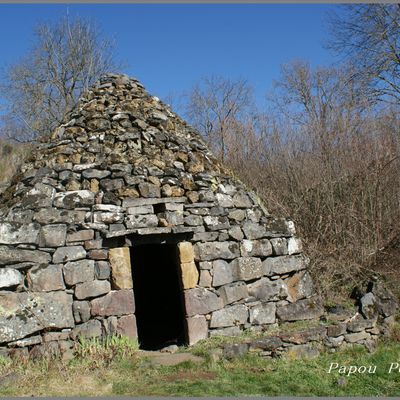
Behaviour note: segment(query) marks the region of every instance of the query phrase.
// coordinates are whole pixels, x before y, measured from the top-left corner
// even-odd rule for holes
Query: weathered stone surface
[[[263,261],[263,275],[269,276],[290,273],[288,272],[298,271],[306,268],[308,264],[308,259],[302,256],[283,256],[279,257],[270,257]]]
[[[373,328],[376,324],[376,319],[368,319],[358,318],[351,321],[347,324],[347,330],[354,333],[356,332],[360,332],[366,329]]]
[[[64,224],[58,224],[56,225],[46,225],[41,228],[39,236],[39,247],[60,247],[65,245],[67,230],[67,226]]]
[[[190,317],[199,314],[207,314],[211,312],[223,308],[223,302],[221,298],[211,291],[204,288],[193,288],[195,289],[184,290],[184,296],[186,315]]]
[[[373,293],[369,292],[364,295],[360,300],[360,308],[362,315],[366,318],[370,319],[375,318],[378,314],[378,308],[376,299]]]
[[[234,306],[226,307],[220,310],[214,311],[212,314],[210,324],[210,328],[218,328],[244,324],[248,320],[249,312],[246,306],[242,305],[236,305]]]
[[[138,215],[134,214],[136,215],[128,215],[126,218],[126,225],[128,229],[142,228],[149,227],[156,227],[158,224],[158,220],[157,216],[153,214]]]
[[[272,324],[276,322],[276,307],[275,303],[261,303],[261,304],[254,306],[249,309],[250,315],[250,323],[257,325]]]
[[[337,323],[339,324],[332,325],[327,327],[327,335],[333,337],[338,337],[346,333],[346,323]]]
[[[66,247],[62,247],[58,248],[57,249],[53,255],[53,263],[55,264],[82,259],[86,257],[86,253],[85,249],[81,246],[70,246]]]
[[[69,328],[74,326],[74,321],[72,313],[72,296],[61,291],[56,292],[38,293],[31,293],[23,292],[19,293],[9,292],[0,292],[0,343],[14,341],[48,328],[57,329]]]
[[[8,265],[17,263],[30,262],[40,264],[47,264],[50,262],[51,258],[50,254],[42,251],[20,249],[2,246],[0,246],[0,265]]]
[[[209,335],[212,336],[237,336],[241,334],[243,332],[242,331],[239,326],[232,326],[234,327],[230,327],[218,329],[212,329],[209,331]]]
[[[233,272],[234,272],[232,265],[227,262],[223,260],[216,260],[212,262],[213,278],[212,286],[216,287],[221,286],[231,282],[235,279],[234,278]]]
[[[68,233],[67,238],[67,242],[77,242],[86,241],[94,239],[94,231],[90,229],[86,230],[81,230],[74,232],[72,232]]]
[[[240,256],[239,245],[235,242],[208,242],[204,243],[198,243],[194,246],[195,256],[195,260],[206,261],[218,259],[233,259]]]
[[[206,318],[203,316],[195,316],[193,317],[186,318],[188,341],[188,345],[192,345],[203,339],[206,339],[208,335],[208,324]]]
[[[123,247],[119,248],[113,248],[109,250],[109,257],[110,263],[113,289],[132,289],[133,285],[132,276],[130,256],[130,249],[127,247]]]
[[[194,288],[197,284],[199,280],[199,273],[194,262],[188,262],[186,263],[180,263],[179,266],[180,276],[183,289],[187,289]]]
[[[19,285],[23,283],[23,276],[18,270],[10,268],[0,268],[0,288],[7,288]]]
[[[84,259],[86,260],[75,261],[66,263],[63,268],[64,279],[66,284],[70,286],[76,285],[77,283],[90,282],[94,280],[94,261]]]
[[[278,337],[274,336],[272,337],[268,337],[259,339],[251,342],[250,345],[250,349],[258,350],[259,349],[267,351],[274,351],[281,347],[282,347],[283,343],[281,339]]]
[[[266,257],[272,255],[272,245],[268,239],[262,239],[258,240],[243,240],[240,246],[241,252],[242,257]]]
[[[91,301],[91,312],[92,316],[119,316],[131,314],[135,313],[135,307],[133,291],[131,290],[119,290],[115,291],[111,291],[106,295],[102,297],[95,299]]]
[[[243,280],[245,281],[254,279],[259,278],[263,275],[263,266],[261,261],[259,258],[251,257],[240,257],[231,262],[234,273],[234,276],[239,280]]]
[[[370,334],[364,331],[360,332],[347,334],[344,335],[345,340],[349,343],[354,343],[362,341],[370,338]]]
[[[252,283],[247,286],[249,295],[263,301],[275,301],[287,298],[287,289],[285,284],[280,280],[271,281],[267,278],[262,278]]]
[[[90,206],[94,204],[94,193],[88,190],[78,190],[74,191],[69,191],[58,193],[54,197],[53,205],[58,208],[74,209],[80,207]]]
[[[33,217],[34,220],[41,224],[52,224],[73,223],[80,222],[85,220],[86,211],[80,210],[58,210],[54,208],[42,208],[36,212]]]
[[[225,305],[238,301],[247,297],[248,295],[247,287],[245,283],[243,282],[235,282],[221,287],[217,290],[220,296],[224,302]]]
[[[288,343],[297,344],[305,344],[312,341],[322,341],[326,336],[326,327],[320,326],[322,327],[312,327],[305,330],[285,333],[281,334],[280,335],[281,340]]]
[[[137,330],[136,318],[133,314],[131,315],[126,315],[119,318],[118,317],[117,326],[117,333],[124,336],[134,339],[138,337]]]
[[[74,318],[76,323],[82,323],[87,322],[90,318],[91,314],[90,309],[90,303],[87,301],[74,301],[73,304],[73,312]]]
[[[77,284],[75,288],[75,294],[76,298],[80,300],[90,298],[97,297],[109,292],[110,292],[111,288],[110,283],[104,280],[93,280],[95,281],[81,283]]]
[[[222,207],[230,208],[234,206],[234,204],[231,196],[227,195],[228,194],[217,193],[216,196],[217,203]]]
[[[237,192],[233,197],[233,203],[235,207],[240,208],[251,208],[253,204],[252,203],[249,197],[246,193],[242,192]]]
[[[21,243],[32,244],[38,244],[38,236],[40,228],[40,225],[36,223],[25,224],[21,224],[13,222],[5,222],[0,224],[0,244],[17,244]]]
[[[309,319],[318,318],[322,315],[324,311],[319,299],[315,298],[300,300],[295,303],[277,307],[277,315],[280,320],[285,321],[292,321]]]
[[[102,280],[103,279],[109,279],[111,274],[111,270],[110,265],[107,261],[98,261],[96,262],[95,263],[95,278],[98,279]]]
[[[286,282],[288,297],[289,302],[295,302],[298,300],[312,296],[314,292],[314,288],[311,276],[307,271],[302,271],[297,273],[289,278]]]
[[[49,265],[45,267],[40,266],[32,268],[29,272],[28,277],[29,285],[29,289],[34,292],[49,291],[60,290],[65,289],[61,265]]]
[[[288,255],[288,240],[287,242],[286,238],[271,238],[270,240],[271,246],[272,244],[273,254],[276,256]]]
[[[262,238],[266,236],[266,230],[264,226],[260,225],[257,223],[249,222],[245,222],[242,227],[244,233],[246,238],[251,240],[258,239]]]
[[[145,183],[140,183],[138,186],[141,196],[145,198],[156,198],[161,196],[160,191],[160,187],[153,184]]]
[[[88,339],[102,336],[102,329],[101,322],[97,320],[90,320],[85,323],[82,324],[75,327],[71,333],[71,338],[75,340],[79,338],[80,337]]]
[[[87,179],[94,179],[92,178],[98,179],[102,179],[107,177],[111,175],[111,172],[106,170],[102,170],[92,169],[88,168],[90,169],[87,169],[82,172],[82,176]]]
[[[194,251],[193,246],[191,242],[180,242],[179,241],[178,246],[179,259],[181,263],[189,263],[194,262]]]
[[[287,240],[287,250],[289,255],[302,253],[301,252],[303,251],[303,248],[301,240],[298,238],[292,237]]]
[[[211,287],[213,278],[209,271],[207,270],[200,270],[199,285],[199,286],[208,288]]]

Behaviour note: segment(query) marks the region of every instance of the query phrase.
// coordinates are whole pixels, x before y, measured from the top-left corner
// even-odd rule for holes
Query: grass
[[[400,343],[394,341],[380,344],[376,352],[371,354],[360,348],[347,349],[336,353],[325,353],[313,360],[304,360],[284,358],[271,360],[262,358],[252,354],[229,361],[224,359],[214,362],[207,358],[200,364],[185,362],[176,366],[154,366],[144,358],[139,357],[134,345],[124,353],[120,351],[127,342],[110,343],[102,351],[100,343],[83,343],[80,355],[70,362],[52,361],[31,362],[15,362],[0,358],[0,396],[102,396],[113,395],[136,396],[326,396],[400,396],[400,372],[387,373],[391,363],[400,362]],[[328,374],[331,363],[336,363],[342,366],[377,365],[376,374],[358,373],[347,375],[336,370]],[[205,351],[214,347],[203,343],[200,348]]]

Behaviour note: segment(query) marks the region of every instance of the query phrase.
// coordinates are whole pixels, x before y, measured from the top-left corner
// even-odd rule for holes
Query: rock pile
[[[0,342],[4,353],[15,347],[39,351],[65,352],[79,336],[94,337],[117,333],[136,337],[135,305],[128,248],[138,238],[175,237],[184,306],[187,342],[191,344],[210,335],[235,335],[247,328],[258,330],[275,323],[319,318],[324,311],[314,291],[312,281],[307,270],[308,260],[302,253],[301,241],[296,237],[293,222],[270,215],[254,193],[250,192],[213,158],[199,134],[172,112],[158,98],[150,96],[139,82],[126,76],[109,74],[83,95],[65,123],[56,129],[49,140],[41,144],[0,198]]]

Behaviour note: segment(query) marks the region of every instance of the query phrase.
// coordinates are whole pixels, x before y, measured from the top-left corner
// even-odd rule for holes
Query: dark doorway
[[[181,292],[178,276],[176,244],[144,244],[131,247],[131,257],[133,284],[134,290],[138,336],[140,348],[146,350],[156,350],[172,344],[181,345],[185,343],[185,336],[184,317]]]

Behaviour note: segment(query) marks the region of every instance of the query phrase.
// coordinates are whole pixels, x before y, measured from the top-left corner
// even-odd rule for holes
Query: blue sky
[[[175,4],[30,4],[0,4],[0,66],[14,63],[27,52],[32,42],[32,29],[37,22],[56,20],[65,14],[68,8],[69,15],[95,19],[106,35],[115,38],[117,47],[117,56],[127,63],[126,73],[137,77],[151,93],[162,98],[188,90],[203,75],[218,74],[234,79],[239,77],[247,80],[254,86],[258,103],[262,104],[266,92],[271,86],[273,79],[279,78],[279,66],[283,63],[300,58],[307,60],[313,65],[328,64],[333,61],[329,52],[322,47],[327,35],[324,23],[326,12],[337,6],[326,4],[219,4]]]

